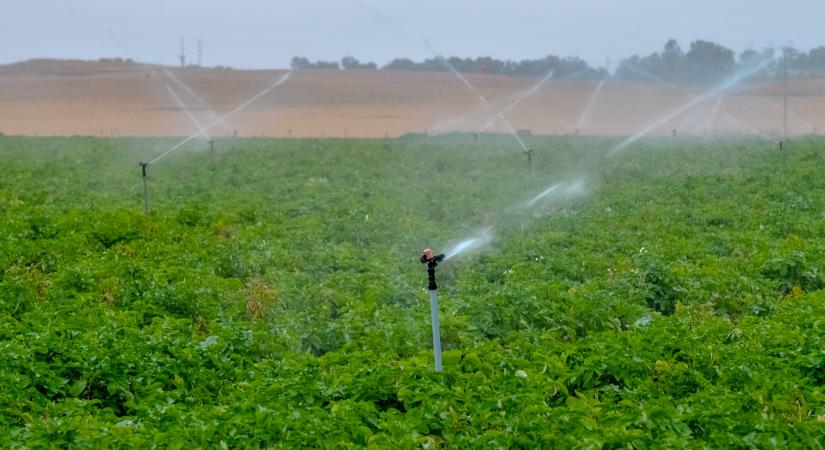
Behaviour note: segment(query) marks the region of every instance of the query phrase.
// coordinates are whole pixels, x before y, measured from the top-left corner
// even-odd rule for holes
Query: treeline
[[[483,73],[503,75],[528,76],[544,76],[552,70],[554,78],[600,79],[609,75],[605,68],[594,68],[578,57],[569,57],[561,58],[553,55],[549,55],[541,59],[516,61],[504,60],[499,60],[489,57],[468,58],[450,57],[445,59],[437,58],[427,59],[419,63],[406,59],[396,59],[382,68],[389,70],[409,70],[440,71],[449,70],[445,62],[460,72],[467,73]]]
[[[766,79],[781,77],[786,69],[791,76],[825,77],[825,47],[818,47],[806,52],[787,47],[778,54],[772,49],[742,51],[737,57],[733,51],[713,42],[698,40],[691,43],[688,50],[684,52],[676,40],[670,39],[661,52],[656,52],[645,57],[633,56],[622,61],[617,68],[613,78],[636,81],[664,81],[670,83],[703,83],[718,82],[729,77],[738,69],[755,66],[766,61],[770,61],[765,70],[755,76],[758,78]]]
[[[544,76],[552,70],[555,78],[600,79],[608,76],[607,70],[603,68],[593,68],[584,61],[577,57],[560,58],[550,55],[542,59],[532,60],[512,61],[508,60],[504,61],[489,57],[467,58],[454,57],[444,58],[433,58],[418,62],[404,58],[395,59],[379,69],[384,70],[439,71],[450,71],[448,65],[463,73],[480,73],[523,76]],[[348,56],[338,61],[311,61],[304,57],[293,57],[290,65],[294,69],[332,69],[336,70],[371,69],[378,69],[378,65],[374,62],[362,63],[354,57]]]
[[[709,83],[718,82],[729,77],[739,69],[755,65],[763,61],[772,61],[758,76],[764,79],[781,76],[785,69],[794,76],[825,77],[825,45],[806,52],[788,47],[783,49],[778,56],[773,49],[743,51],[738,55],[732,50],[713,42],[695,40],[685,52],[676,40],[671,39],[664,46],[663,50],[646,56],[635,55],[620,61],[612,78],[630,81],[680,83]],[[462,73],[471,73],[522,76],[543,76],[552,71],[555,78],[597,80],[611,77],[607,67],[593,67],[578,57],[560,57],[549,55],[543,58],[517,61],[496,59],[491,57],[463,58],[453,56],[448,58],[435,57],[419,62],[404,58],[398,58],[383,66],[379,70],[449,71],[451,67]],[[296,57],[291,60],[292,69],[378,70],[379,66],[373,62],[363,63],[351,56],[347,56],[338,61],[311,61],[304,57]]]

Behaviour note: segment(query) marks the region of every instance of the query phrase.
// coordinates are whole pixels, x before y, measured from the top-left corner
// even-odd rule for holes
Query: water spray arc
[[[767,60],[753,68],[742,71],[720,85],[700,95],[693,98],[689,101],[671,112],[647,125],[633,135],[629,137],[610,150],[609,154],[614,154],[626,148],[672,120],[711,98],[722,94],[743,80],[755,74],[768,66],[771,60]]]
[[[442,361],[441,346],[438,310],[438,300],[436,276],[436,268],[440,262],[446,259],[445,254],[434,255],[430,248],[424,250],[419,260],[423,264],[427,264],[428,282],[428,293],[430,302],[432,329],[434,362],[435,372],[442,372]]]
[[[717,98],[716,102],[715,102],[710,114],[708,118],[705,127],[708,131],[712,126],[715,120],[715,118],[724,100],[724,94],[720,94]]]
[[[274,83],[237,107],[228,113],[220,117],[203,128],[205,130],[209,130],[228,118],[233,116],[251,104],[258,99],[284,83],[290,78],[292,72],[290,71],[285,74]],[[185,144],[200,135],[202,134],[200,131],[186,138],[163,152],[146,164],[154,164],[172,152],[178,149]]]
[[[515,101],[496,114],[496,118],[486,125],[492,126],[492,123],[497,119],[501,121],[519,145],[527,158],[528,171],[532,174],[533,168],[533,155],[534,149],[525,145],[516,131],[504,115],[504,113],[514,108],[525,99],[539,90],[553,75],[552,69],[541,81],[527,91]],[[463,75],[439,53],[435,49],[430,43],[425,40],[426,45],[432,52],[436,53],[436,58],[443,64],[476,95],[484,106],[489,107],[490,103],[478,89]]]
[[[189,86],[178,77],[171,71],[165,68],[163,70],[163,74],[197,101],[201,108],[203,108],[212,120],[219,118],[203,98],[199,95]],[[231,124],[222,119],[221,124],[225,129],[231,132],[235,129]]]
[[[480,128],[473,133],[483,132],[493,126],[500,116],[505,114],[536,93],[548,81],[552,78],[555,72],[551,70],[545,77],[529,89],[523,92],[495,102],[486,103],[485,108],[490,109],[494,105],[502,103],[506,103],[505,106],[492,114],[490,114],[493,118],[489,120]],[[486,116],[489,115],[482,111],[473,110],[461,115],[442,124],[432,127],[433,131],[438,131],[449,128],[455,124],[464,121],[469,117],[480,113]],[[512,100],[510,103],[505,102]]]
[[[168,91],[178,105],[185,113],[192,122],[204,137],[211,143],[213,142],[212,139],[206,131],[201,125],[197,119],[191,112],[172,88],[167,84],[166,86]]]
[[[576,129],[579,134],[584,126],[591,110],[596,100],[601,92],[606,80],[603,79],[598,83],[577,122]]]
[[[787,113],[789,117],[793,119],[808,129],[810,133],[816,134],[816,127],[809,122],[798,115],[794,113],[789,109]],[[778,105],[773,101],[768,98],[763,98],[764,102],[771,106],[771,107],[780,111],[780,112],[784,111],[783,107]]]
[[[458,256],[465,252],[467,252],[484,246],[492,242],[493,234],[493,227],[488,227],[481,231],[478,235],[460,242],[448,251],[445,255],[445,259],[450,259]]]
[[[745,129],[759,137],[774,143],[778,145],[781,151],[783,147],[783,142],[771,136],[762,132],[753,126],[745,122],[730,115],[726,114],[723,117],[735,125],[739,126]]]
[[[773,142],[778,144],[779,141],[769,136],[756,128],[741,121],[728,113],[722,112],[721,116],[725,119],[740,125],[759,137],[763,137]],[[681,88],[641,69],[630,65],[624,65],[634,72],[666,87],[676,90],[682,89]],[[721,92],[717,99],[717,103],[711,113],[712,119],[708,122],[712,123],[719,111],[719,105],[724,101],[725,92]],[[775,108],[781,109],[782,108],[769,100],[766,100]],[[689,94],[690,99],[697,99],[698,95]],[[767,60],[763,62],[766,66],[773,60]],[[760,70],[758,69],[753,72],[753,75]],[[705,102],[703,100],[698,103]]]
[[[517,97],[516,100],[509,104],[504,108],[496,113],[496,118],[500,118],[503,119],[505,114],[533,95],[547,83],[551,79],[554,74],[554,70],[550,70],[541,80],[529,89]],[[496,119],[493,119],[486,124],[481,129],[481,131],[485,131],[493,125]]]
[[[228,113],[218,118],[204,127],[198,126],[199,130],[161,153],[153,159],[147,162],[141,161],[139,163],[143,180],[144,192],[144,213],[148,214],[149,209],[148,190],[148,167],[156,163],[169,154],[178,149],[188,142],[202,135],[207,136],[206,131],[214,127],[228,118],[236,114],[257,100],[285,82],[291,77],[291,70],[279,78],[276,82],[241,104]],[[214,141],[209,139],[210,145],[210,149],[214,149]],[[182,107],[186,110],[185,106]]]
[[[458,71],[442,56],[438,55],[437,59],[441,62],[473,92],[474,92],[484,106],[489,107],[490,104],[483,94],[482,94]],[[497,114],[496,119],[501,120],[514,136],[521,147],[526,151],[526,147],[516,133],[514,129],[503,115],[501,113]]]

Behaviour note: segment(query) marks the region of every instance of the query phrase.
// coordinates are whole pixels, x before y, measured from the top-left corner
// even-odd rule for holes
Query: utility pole
[[[783,135],[785,140],[789,139],[788,138],[788,84],[787,75],[788,71],[787,64],[787,60],[788,48],[786,47],[783,51],[783,94],[784,98],[783,109]]]
[[[198,38],[197,41],[197,63],[198,67],[202,67],[202,42],[200,38]]]
[[[185,68],[186,64],[185,50],[184,41],[184,37],[185,36],[181,35],[180,44],[180,52],[178,56],[179,56],[180,64],[181,68]]]

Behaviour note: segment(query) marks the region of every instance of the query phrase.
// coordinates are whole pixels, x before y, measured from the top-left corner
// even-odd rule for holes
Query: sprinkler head
[[[149,163],[143,161],[139,161],[139,166],[141,166],[142,174],[143,178],[147,176],[147,168],[149,165]]]
[[[428,248],[424,250],[424,251],[420,258],[420,263],[432,263],[437,264],[445,259],[445,254],[440,254],[434,256],[432,250]]]
[[[420,258],[420,263],[427,264],[428,282],[428,290],[433,291],[437,290],[437,285],[436,280],[435,269],[439,262],[445,259],[445,254],[440,254],[434,256],[430,248],[424,250],[424,251]]]

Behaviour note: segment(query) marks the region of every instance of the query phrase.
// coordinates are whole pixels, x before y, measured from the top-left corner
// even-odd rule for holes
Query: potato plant
[[[196,141],[149,168],[150,214],[144,216],[139,163],[175,143],[170,139],[0,138],[0,390],[0,446],[8,448],[295,448],[609,448],[714,447],[722,448],[821,447],[825,433],[825,215],[825,160],[822,140],[796,140],[782,153],[773,144],[755,140],[649,139],[611,157],[609,138],[536,137],[532,176],[521,153],[508,137],[454,135],[377,140],[218,139],[214,152]],[[495,229],[492,244],[440,265],[444,372],[433,372],[425,276],[417,258],[424,247],[442,250],[490,225]],[[584,179],[584,194],[525,206],[525,202],[557,181]]]

